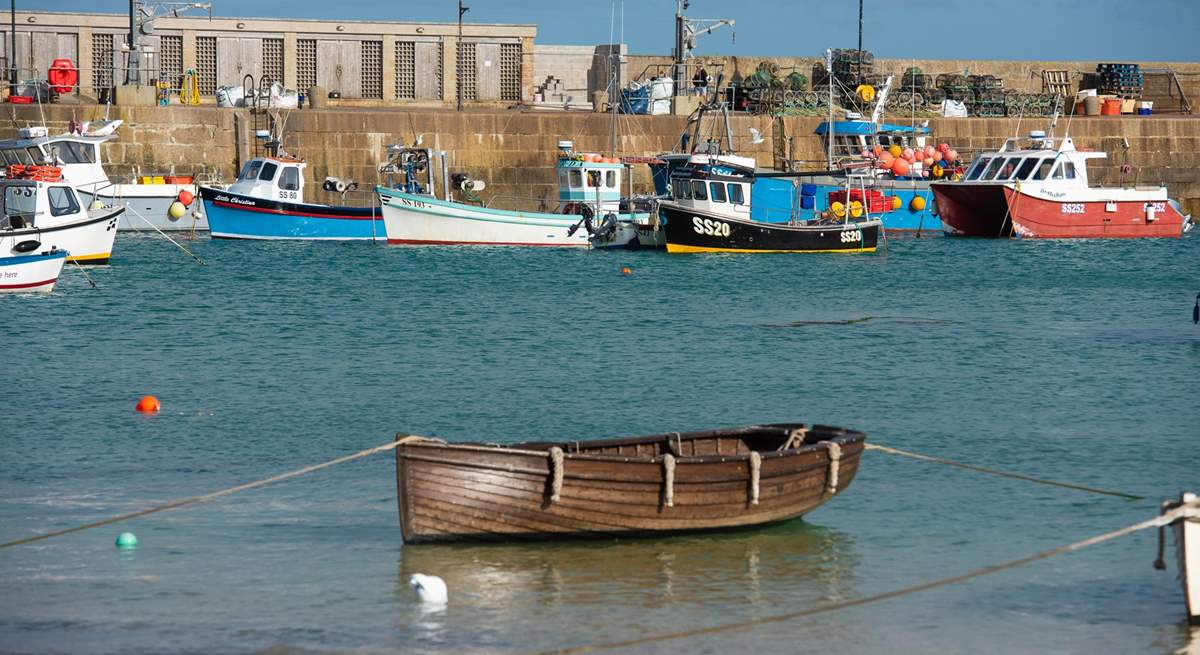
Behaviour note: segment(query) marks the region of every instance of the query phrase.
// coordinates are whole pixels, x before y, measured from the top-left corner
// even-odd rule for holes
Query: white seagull
[[[446,605],[448,600],[448,591],[444,580],[437,576],[418,574],[410,575],[409,584],[417,595],[420,602],[427,605],[442,606]]]
[[[760,130],[750,126],[749,130],[751,134],[751,145],[763,143],[764,139],[761,134]]]

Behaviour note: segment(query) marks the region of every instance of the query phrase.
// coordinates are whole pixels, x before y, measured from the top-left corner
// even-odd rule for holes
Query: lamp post
[[[463,4],[463,0],[458,0],[458,39],[456,45],[456,78],[457,100],[457,111],[461,111],[463,106],[463,96],[461,74],[462,76],[462,58],[461,54],[463,46],[462,40],[463,20],[463,15],[471,9]]]
[[[16,24],[15,15],[15,0],[12,0],[10,13],[11,23],[11,28],[9,41],[10,43],[10,55],[9,60],[10,76],[10,94],[15,94],[18,78],[16,66],[16,32],[15,28]]]

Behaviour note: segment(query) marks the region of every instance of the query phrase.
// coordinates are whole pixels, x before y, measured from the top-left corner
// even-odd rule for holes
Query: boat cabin
[[[690,156],[688,165],[676,167],[670,174],[670,194],[673,201],[682,207],[726,215],[747,220],[751,219],[751,200],[754,183],[755,161],[751,158],[728,155],[714,155],[701,154]]]
[[[849,114],[850,120],[833,122],[832,135],[828,121],[823,121],[814,132],[820,137],[824,149],[832,154],[835,161],[846,159],[861,159],[864,150],[871,150],[875,147],[888,148],[894,144],[904,148],[924,148],[930,130],[925,126],[916,127],[873,122],[854,117],[858,114]]]
[[[31,179],[20,179],[6,178],[0,180],[0,231],[25,229],[58,224],[76,218],[86,211],[71,184],[65,181],[48,182]]]
[[[303,170],[306,166],[305,162],[295,159],[279,156],[266,156],[250,159],[242,169],[236,181],[228,187],[228,192],[259,198],[299,203],[304,203],[304,177]]]
[[[69,133],[50,137],[45,127],[22,128],[17,138],[0,140],[0,165],[7,167],[15,165],[53,165],[62,169],[63,176],[77,187],[93,185],[108,186],[109,179],[103,168],[100,153],[100,144],[116,137],[112,134],[122,121],[115,121],[102,127],[99,133]]]
[[[598,217],[612,212],[620,212],[621,188],[625,166],[619,159],[602,157],[595,154],[575,153],[572,141],[559,141],[558,146],[558,160],[556,165],[559,202],[565,213],[577,213],[571,210],[583,204],[593,209]]]
[[[1032,131],[1027,139],[1009,138],[998,151],[981,155],[975,160],[963,178],[964,183],[993,183],[1048,182],[1056,186],[1064,187],[1087,188],[1089,184],[1086,162],[1090,160],[1107,158],[1107,153],[1078,151],[1070,138],[1064,138],[1056,149],[1053,138],[1047,138],[1044,131]]]

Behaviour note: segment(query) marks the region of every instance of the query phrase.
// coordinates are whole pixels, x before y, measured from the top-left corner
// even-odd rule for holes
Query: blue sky
[[[884,57],[968,59],[1039,59],[1200,61],[1200,0],[866,0],[865,47]],[[735,43],[728,28],[700,40],[699,54],[816,56],[828,47],[856,46],[858,0],[692,0],[689,16],[696,18],[734,18],[737,22]],[[485,22],[535,23],[539,26],[539,44],[595,44],[609,41],[612,0],[468,0],[468,21]],[[455,21],[457,0],[401,0],[397,2],[347,0],[331,3],[318,0],[257,0],[253,3],[213,0],[214,15],[369,20]],[[672,45],[674,0],[624,0],[625,38],[633,54],[668,54]],[[120,0],[18,0],[18,8],[36,10],[125,12],[129,4]]]

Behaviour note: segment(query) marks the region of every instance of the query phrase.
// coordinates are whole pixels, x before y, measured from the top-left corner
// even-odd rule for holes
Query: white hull
[[[0,293],[48,293],[52,291],[66,260],[64,256],[42,254],[11,257],[0,257]]]
[[[638,248],[665,249],[666,245],[665,233],[661,228],[657,229],[649,225],[645,225],[629,221],[619,221],[613,238],[603,241],[595,238],[591,239],[592,247],[598,249],[634,249]]]
[[[1183,587],[1189,621],[1193,625],[1200,625],[1200,507],[1194,494],[1183,494],[1181,504],[1191,507],[1186,516],[1174,522],[1172,528],[1175,536],[1179,570],[1179,577]]]
[[[0,231],[0,255],[18,255],[14,250],[17,244],[29,240],[35,240],[41,243],[39,250],[63,250],[69,253],[68,261],[87,264],[104,264],[110,259],[116,234],[116,226],[121,211],[108,208],[83,214],[87,217],[51,226]]]
[[[174,231],[185,232],[209,230],[207,219],[203,214],[198,188],[193,185],[159,184],[119,184],[99,187],[94,194],[88,185],[76,188],[86,208],[97,197],[105,206],[124,206],[127,210],[119,219],[117,229],[121,231],[153,231],[157,229],[165,232]],[[169,212],[170,205],[177,200],[181,191],[187,191],[193,194],[194,199],[183,216],[177,219],[170,217]]]
[[[579,216],[533,212],[520,212],[490,209],[454,202],[448,202],[379,188],[379,192],[388,243],[396,244],[448,245],[452,244],[589,247],[586,230],[580,229],[573,235],[568,235],[568,230],[579,221]]]

